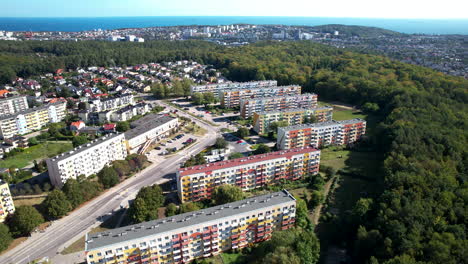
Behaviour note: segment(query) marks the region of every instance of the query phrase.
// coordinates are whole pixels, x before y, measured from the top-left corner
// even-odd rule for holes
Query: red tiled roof
[[[233,167],[241,165],[245,165],[262,161],[280,158],[286,157],[290,157],[293,155],[308,153],[317,151],[321,151],[311,147],[305,147],[303,148],[296,148],[267,153],[268,154],[262,154],[225,161],[221,161],[213,163],[203,165],[199,165],[191,167],[179,169],[179,174],[182,176],[205,172],[205,173],[209,173],[212,171]]]
[[[117,124],[110,123],[112,124],[104,124],[103,126],[104,130],[111,130],[115,129],[116,125]]]
[[[72,122],[70,126],[75,126],[73,127],[79,128],[81,124],[85,124],[84,123],[83,121],[75,121],[77,122]]]
[[[0,91],[0,96],[5,96],[8,92],[9,94],[9,91],[5,89],[1,90]]]

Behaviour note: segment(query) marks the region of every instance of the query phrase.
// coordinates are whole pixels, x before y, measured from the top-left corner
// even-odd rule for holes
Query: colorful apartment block
[[[93,234],[87,234],[85,240],[85,252],[87,264],[110,263],[126,263],[130,264],[151,263],[157,264],[188,263],[195,259],[217,255],[226,250],[242,248],[252,244],[261,242],[269,239],[274,231],[281,230],[286,230],[294,226],[296,211],[296,200],[290,193],[285,191],[268,194],[218,206],[165,218],[119,228]]]
[[[286,96],[301,95],[301,86],[295,85],[290,86],[283,86],[267,87],[250,89],[246,89],[224,90],[219,92],[219,99],[222,107],[229,108],[239,107],[240,103],[240,99],[253,98],[263,97],[280,96]]]
[[[290,96],[266,97],[253,98],[244,99],[240,99],[240,108],[241,116],[246,119],[253,116],[253,113],[258,112],[271,111],[276,110],[282,110],[296,108],[317,108],[317,96],[318,95],[314,94],[307,93],[305,94]]]
[[[36,130],[40,130],[44,126],[49,123],[54,123],[59,122],[64,119],[66,112],[66,102],[57,102],[38,107],[32,108],[27,109],[13,114],[0,117],[0,138],[4,138],[3,139],[12,137],[16,135],[20,135],[32,132]]]
[[[189,202],[198,201],[211,198],[211,194],[216,187],[222,185],[233,185],[241,187],[245,191],[263,187],[277,183],[281,180],[297,180],[304,177],[307,174],[318,174],[320,158],[320,151],[310,147],[305,147],[257,155],[202,165],[179,169],[176,177],[179,197],[182,202]]]
[[[310,122],[313,115],[315,122],[322,122],[331,121],[332,119],[333,108],[328,106],[324,107],[312,108],[308,109],[304,108],[297,108],[282,110],[278,110],[258,112],[254,112],[253,117],[253,128],[257,133],[262,134],[268,133],[270,131],[269,126],[274,122],[286,121],[288,126],[306,123]]]
[[[6,218],[10,215],[14,213],[15,209],[9,187],[8,183],[5,182],[0,179],[0,223],[4,222]]]
[[[215,96],[219,96],[219,92],[224,90],[247,89],[257,88],[264,87],[270,87],[277,86],[277,81],[273,80],[268,80],[264,81],[241,82],[233,82],[219,83],[203,85],[193,86],[190,87],[191,91],[191,94],[198,93],[212,92]]]
[[[277,135],[277,147],[280,149],[294,149],[300,147],[304,147],[311,146],[317,148],[329,145],[348,145],[357,141],[365,134],[366,128],[366,121],[361,119],[350,119],[352,120],[332,121],[318,123],[297,125],[285,127],[279,127]]]

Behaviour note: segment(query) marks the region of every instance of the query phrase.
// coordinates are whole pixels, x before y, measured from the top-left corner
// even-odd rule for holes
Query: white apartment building
[[[134,100],[134,96],[131,94],[126,94],[124,95],[120,95],[112,97],[101,99],[96,99],[90,100],[89,105],[91,111],[96,112],[100,112],[109,110],[118,109],[124,107],[128,105],[132,105],[135,103]]]
[[[178,126],[178,119],[168,116],[162,115],[150,114],[136,121],[131,123],[132,129],[126,132],[125,133],[126,143],[129,154],[139,153],[143,153],[146,148],[152,143],[156,141],[160,140],[165,137],[172,133]]]
[[[55,123],[59,122],[64,119],[66,112],[66,103],[58,102],[34,108],[30,108],[14,114],[0,117],[0,137],[3,139],[12,137],[16,135],[20,135],[32,132],[40,129],[44,126],[49,123]]]
[[[112,162],[116,160],[123,160],[128,155],[125,146],[125,138],[124,134],[109,134],[83,145],[78,147],[68,152],[46,160],[50,179],[53,185],[60,188],[67,180],[71,178],[75,179],[81,175],[89,176],[97,173]]]
[[[16,96],[12,97],[9,97],[1,99],[0,100],[0,116],[7,115],[11,115],[18,112],[23,111],[29,108],[27,101],[27,96]]]
[[[214,94],[214,96],[219,96],[219,92],[223,90],[242,89],[258,88],[265,87],[270,87],[277,86],[277,80],[267,80],[265,81],[240,82],[236,82],[218,83],[194,86],[190,86],[191,94],[197,93],[201,93],[210,92]]]
[[[85,240],[86,264],[111,263],[157,263],[161,264],[188,263],[195,259],[217,255],[224,251],[241,248],[270,239],[274,231],[286,230],[294,226],[296,214],[296,200],[288,191],[284,190],[280,192],[271,193],[205,209],[165,218],[119,228],[93,234],[87,234]]]
[[[10,215],[14,213],[15,209],[9,187],[8,183],[5,182],[0,179],[0,223],[4,222],[6,218]]]

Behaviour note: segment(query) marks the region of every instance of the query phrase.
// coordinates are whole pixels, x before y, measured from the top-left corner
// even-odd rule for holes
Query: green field
[[[57,155],[58,154],[71,150],[73,148],[72,143],[68,142],[46,142],[35,146],[30,147],[24,150],[24,152],[19,153],[15,156],[9,157],[3,160],[0,160],[0,167],[3,168],[11,168],[9,167],[23,168],[35,160],[39,161],[39,160]]]
[[[343,120],[347,120],[357,118],[365,119],[367,117],[361,111],[357,110],[351,110],[339,108],[335,108],[333,112],[333,119],[338,121]]]

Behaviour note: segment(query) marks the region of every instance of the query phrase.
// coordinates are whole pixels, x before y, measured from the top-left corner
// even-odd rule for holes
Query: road
[[[0,263],[27,263],[30,261],[44,257],[51,259],[62,249],[62,245],[66,243],[71,239],[75,239],[82,235],[100,222],[104,216],[108,215],[133,198],[141,188],[158,182],[166,176],[175,173],[178,168],[180,163],[199,152],[208,146],[213,144],[218,135],[217,130],[205,122],[197,120],[180,111],[179,115],[186,116],[196,121],[198,125],[204,128],[208,131],[204,137],[198,140],[199,143],[170,157],[160,164],[153,164],[135,176],[110,189],[104,193],[68,215],[56,221],[42,233],[35,233],[24,242],[13,249],[0,256]],[[161,103],[171,109],[171,107]]]

